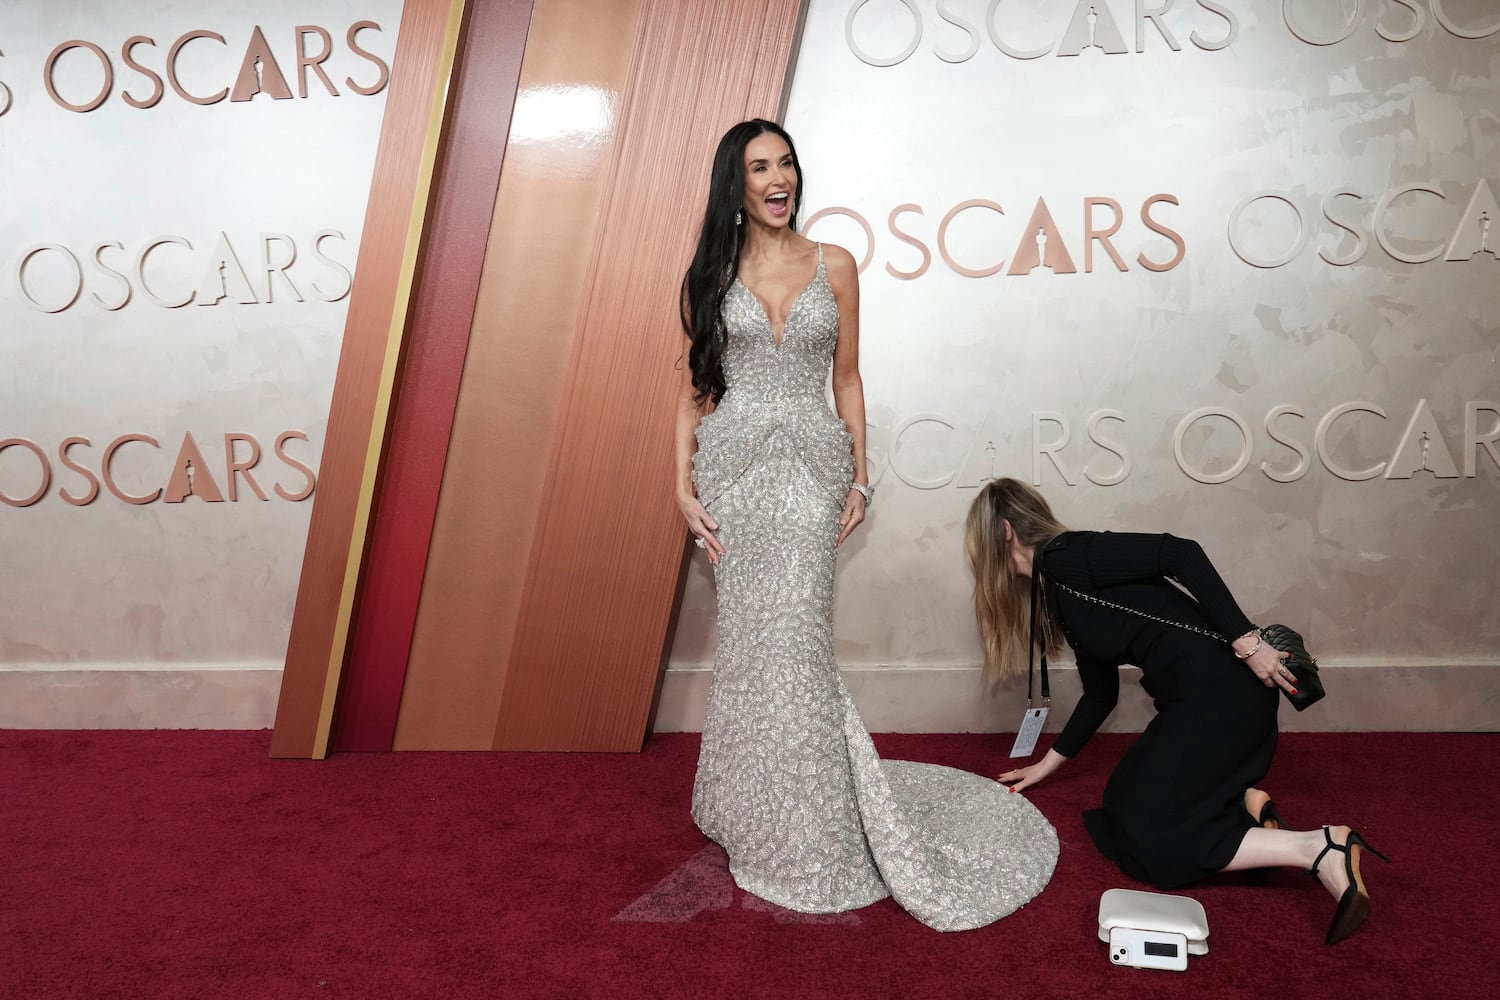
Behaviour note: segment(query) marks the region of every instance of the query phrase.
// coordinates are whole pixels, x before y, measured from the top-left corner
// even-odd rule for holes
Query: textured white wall
[[[1082,527],[1169,531],[1203,541],[1253,620],[1283,620],[1307,632],[1326,666],[1500,664],[1500,467],[1496,466],[1500,258],[1478,250],[1486,212],[1488,249],[1500,251],[1500,11],[1488,0],[1414,0],[1410,3],[1095,2],[1095,15],[1090,49],[1088,2],[944,0],[945,21],[934,0],[812,0],[786,121],[804,162],[807,214],[834,206],[856,211],[874,230],[873,254],[862,278],[862,355],[878,491],[871,518],[842,556],[835,634],[842,664],[898,672],[979,662],[960,541],[964,514],[981,481],[993,473],[1036,478],[1066,522]],[[712,662],[714,599],[706,560],[695,561],[670,662],[681,677]],[[1076,271],[1008,274],[1018,256],[1036,250],[1026,225],[1041,197]],[[1113,198],[1124,216],[1112,243],[1129,269],[1121,272],[1096,241],[1092,273],[1085,272],[1084,201]],[[1002,206],[962,211],[946,234],[950,257],[973,270],[1005,261],[1006,271],[982,278],[959,275],[941,258],[936,233],[951,208],[973,198]],[[847,214],[818,220],[809,234],[866,253],[866,236]],[[1260,267],[1298,244],[1299,227],[1286,201],[1260,197],[1230,223],[1243,199],[1279,192],[1300,209],[1305,246],[1283,267]],[[1182,261],[1156,272],[1137,261],[1170,264],[1179,247],[1141,221],[1142,203],[1161,193],[1149,216],[1181,237]],[[887,217],[907,203],[894,225],[927,247],[931,267],[911,281],[889,273],[919,269],[923,250],[894,236]],[[906,60],[881,68],[856,58],[847,39],[851,7],[854,43],[872,58],[899,56],[923,32]],[[1251,434],[1248,446],[1230,416],[1210,416],[1176,431],[1200,407],[1237,415]],[[1280,406],[1296,409],[1273,424],[1308,456],[1272,438],[1265,419]],[[1323,198],[1342,191],[1329,210],[1364,235],[1361,239],[1323,217]],[[1071,438],[1056,454],[1068,476],[1035,446],[1062,436]],[[1165,11],[1137,39],[1137,6]],[[915,680],[901,689],[921,715],[923,687]],[[1106,229],[1113,213],[1096,207],[1094,228]]]
[[[315,469],[321,446],[368,191],[386,93],[356,94],[345,79],[368,89],[380,80],[379,66],[349,48],[347,30],[365,19],[380,26],[358,32],[356,44],[389,65],[395,51],[400,0],[165,0],[153,4],[8,2],[0,12],[0,435],[40,444],[53,471],[49,491],[29,507],[0,506],[0,670],[98,671],[131,667],[281,668],[312,501],[283,500],[272,488],[300,493],[307,478],[272,452],[279,434],[300,430],[310,439],[288,441],[286,454]],[[260,502],[241,479],[239,501],[127,504],[105,488],[89,506],[71,506],[58,493],[86,491],[87,479],[63,465],[56,452],[69,436],[89,439],[68,454],[98,476],[106,444],[127,432],[155,436],[162,447],[125,443],[112,463],[120,489],[139,495],[167,486],[185,433],[202,449],[205,474],[227,495],[224,434],[251,434],[266,452],[253,473],[270,498]],[[134,35],[155,40],[131,47],[130,57],[164,79],[173,43],[195,29],[223,36],[188,40],[175,60],[179,85],[202,98],[234,86],[257,25],[294,96],[198,105],[182,98],[165,79],[161,100],[145,110],[127,105],[124,94],[149,102],[153,82],[127,64],[121,50]],[[108,98],[87,114],[65,110],[46,91],[48,54],[66,40],[92,41],[108,56],[114,74]],[[81,105],[102,91],[105,79],[100,58],[84,47],[60,55],[51,75],[60,98]],[[297,26],[326,28],[332,50],[323,66],[339,97],[310,73],[308,97],[298,97]],[[0,452],[0,493],[24,500],[40,485],[41,465],[25,447]],[[262,234],[287,236],[272,241],[272,261],[284,261],[295,244],[296,260],[267,287]],[[82,294],[66,254],[50,248],[32,257],[20,282],[21,260],[40,243],[64,246],[82,263]],[[187,242],[162,244],[146,258],[143,286],[135,261],[142,249],[167,236]],[[246,277],[215,253],[225,237]],[[90,259],[96,245],[109,242],[99,259],[126,278],[113,277]],[[315,235],[330,229],[343,235],[322,240],[323,262],[314,251]],[[315,57],[324,43],[312,32],[304,50]],[[156,303],[184,299],[192,291],[197,300],[173,309]]]

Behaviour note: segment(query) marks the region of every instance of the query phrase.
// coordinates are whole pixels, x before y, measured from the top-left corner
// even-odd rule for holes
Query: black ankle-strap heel
[[[1245,803],[1245,810],[1252,820],[1259,826],[1266,829],[1290,829],[1289,825],[1280,814],[1269,794],[1259,788],[1249,788],[1244,794],[1248,798],[1252,792],[1264,797],[1258,812],[1251,812],[1248,802]]]
[[[1334,916],[1325,940],[1325,945],[1333,945],[1352,935],[1362,924],[1368,916],[1370,909],[1369,895],[1361,877],[1359,859],[1361,851],[1367,851],[1388,864],[1389,858],[1374,848],[1356,831],[1351,830],[1343,845],[1334,841],[1329,827],[1323,826],[1326,844],[1306,873],[1318,879],[1318,868],[1325,855],[1334,850],[1344,855],[1344,864],[1349,885],[1339,899]]]

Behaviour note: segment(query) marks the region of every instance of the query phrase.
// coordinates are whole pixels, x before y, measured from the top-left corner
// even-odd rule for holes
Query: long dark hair
[[[790,227],[794,231],[803,193],[802,174],[795,147],[789,134],[774,122],[757,118],[734,125],[720,140],[713,161],[707,205],[694,256],[682,283],[681,319],[685,333],[692,339],[688,358],[698,404],[711,399],[716,404],[726,390],[722,362],[725,339],[722,314],[723,300],[736,275],[747,226],[736,224],[735,218],[743,203],[746,184],[744,158],[746,145],[761,134],[772,132],[787,143],[798,179],[790,216]]]

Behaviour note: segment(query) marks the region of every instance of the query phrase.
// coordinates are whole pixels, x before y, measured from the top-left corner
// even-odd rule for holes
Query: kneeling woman
[[[1326,942],[1332,945],[1355,931],[1370,910],[1359,864],[1362,849],[1377,853],[1345,825],[1300,832],[1285,829],[1267,794],[1253,786],[1268,772],[1277,741],[1278,688],[1293,690],[1294,677],[1247,619],[1199,545],[1170,535],[1067,531],[1035,489],[1011,478],[987,483],[968,512],[965,552],[975,579],[975,601],[987,672],[998,680],[1025,674],[1031,646],[1056,653],[1065,637],[1075,654],[1084,695],[1053,745],[1040,761],[999,776],[1017,791],[1041,781],[1081,750],[1117,703],[1119,664],[1136,664],[1158,713],[1116,767],[1105,788],[1102,808],[1085,813],[1086,826],[1100,850],[1130,876],[1168,890],[1214,873],[1275,866],[1298,866],[1316,877],[1339,902]],[[1039,635],[1031,635],[1033,594],[1040,594]],[[1211,634],[1237,637],[1227,644]]]

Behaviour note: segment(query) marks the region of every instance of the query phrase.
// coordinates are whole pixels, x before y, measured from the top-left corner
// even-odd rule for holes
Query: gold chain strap
[[[1160,623],[1174,626],[1206,636],[1221,642],[1228,642],[1223,637],[1214,632],[1170,619],[1163,618],[1123,605],[1108,601],[1098,597],[1078,591],[1053,578],[1052,582],[1060,589],[1076,597],[1089,602],[1139,616]]]

